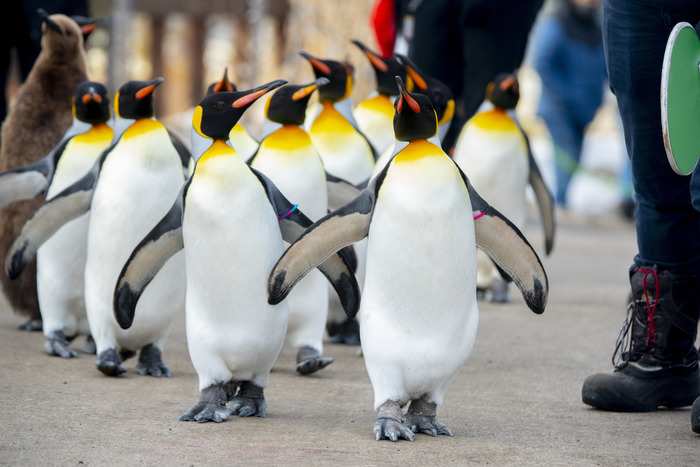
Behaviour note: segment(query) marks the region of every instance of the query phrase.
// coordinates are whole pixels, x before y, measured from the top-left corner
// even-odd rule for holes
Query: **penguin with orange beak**
[[[506,216],[520,229],[524,226],[527,211],[526,192],[528,184],[532,187],[540,212],[545,240],[544,251],[548,256],[553,248],[555,233],[555,206],[552,194],[545,183],[535,160],[526,134],[516,119],[514,111],[520,96],[518,81],[514,74],[500,74],[487,86],[486,97],[490,105],[467,121],[460,133],[454,152],[454,160],[469,177],[477,190],[497,209]],[[477,257],[478,274],[477,285],[481,297],[498,303],[509,302],[508,284],[501,276],[491,260],[480,251]]]
[[[385,58],[372,50],[357,39],[351,42],[358,47],[367,58],[376,76],[376,92],[356,106],[353,113],[359,127],[368,138],[378,154],[382,154],[394,142],[393,123],[394,113],[393,100],[399,93],[396,85],[395,76],[406,79],[406,69],[396,56]]]
[[[353,67],[348,63],[315,57],[305,52],[300,53],[311,65],[316,78],[326,78],[330,82],[319,89],[319,98],[322,109],[309,126],[309,132],[312,142],[322,159],[326,170],[329,174],[356,185],[363,184],[371,177],[377,155],[366,136],[359,130],[353,116],[350,97],[353,85]],[[340,344],[359,345],[359,328],[356,320],[344,317],[336,304],[332,303],[327,328],[332,341]],[[367,242],[363,241],[354,246],[358,257],[357,279],[362,287],[364,275],[364,249]],[[328,208],[333,209],[341,206],[330,204]]]
[[[89,212],[85,274],[85,301],[90,330],[96,345],[98,369],[107,376],[117,376],[127,371],[122,365],[122,360],[140,351],[136,369],[139,374],[158,377],[171,375],[162,358],[162,351],[171,323],[184,309],[184,255],[176,255],[162,268],[139,303],[139,317],[128,331],[121,329],[114,317],[112,309],[114,287],[122,267],[138,243],[170,208],[184,182],[184,169],[189,163],[189,154],[161,122],[154,118],[154,91],[165,80],[158,78],[150,81],[131,81],[121,86],[114,99],[115,127],[115,141],[99,157],[87,174],[51,197],[24,226],[20,235],[14,242],[6,261],[6,273],[17,278],[42,243],[52,237],[63,225]]]

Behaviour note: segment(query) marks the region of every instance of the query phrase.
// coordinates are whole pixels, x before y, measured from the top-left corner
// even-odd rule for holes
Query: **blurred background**
[[[297,54],[302,49],[323,57],[349,60],[356,67],[353,99],[358,102],[369,94],[374,86],[374,75],[366,57],[350,44],[350,39],[357,38],[374,47],[376,43],[369,22],[375,0],[332,1],[319,0],[88,0],[89,15],[103,20],[86,45],[90,79],[105,82],[112,91],[128,79],[148,79],[161,74],[167,81],[158,91],[157,113],[177,132],[188,136],[192,106],[200,100],[208,84],[220,78],[225,66],[236,85],[245,88],[277,78],[298,82],[311,80],[313,76],[309,64]],[[604,100],[586,134],[581,161],[570,184],[567,211],[593,217],[618,211],[623,198],[629,194],[619,181],[619,176],[624,170],[626,155],[615,102],[606,87]],[[516,111],[531,137],[536,157],[548,183],[553,187],[555,151],[547,127],[537,115],[542,81],[533,66],[534,41],[530,39],[525,61],[520,71],[521,99]],[[261,127],[263,106],[260,102],[255,110],[247,113],[244,122],[254,136]],[[559,8],[564,0],[547,0],[530,35],[536,35],[540,23]],[[19,73],[15,65],[10,72],[8,90],[10,101],[19,84]]]

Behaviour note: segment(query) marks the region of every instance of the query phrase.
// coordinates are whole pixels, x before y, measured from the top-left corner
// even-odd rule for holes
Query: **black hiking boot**
[[[690,275],[678,275],[652,267],[633,266],[629,272],[633,299],[628,306],[628,315],[617,340],[613,358],[614,371],[610,374],[596,374],[588,377],[583,384],[582,399],[585,404],[602,410],[632,412],[653,411],[660,407],[674,408],[688,406],[700,395],[700,374],[698,370],[698,354],[694,346],[700,309],[698,294],[699,277]]]

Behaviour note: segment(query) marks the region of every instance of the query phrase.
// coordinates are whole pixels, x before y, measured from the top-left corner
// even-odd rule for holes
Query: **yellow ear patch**
[[[470,119],[467,123],[486,131],[501,132],[519,132],[518,127],[511,117],[504,111],[499,109],[493,109],[486,111],[480,112]]]
[[[210,138],[203,134],[201,128],[201,124],[203,113],[203,109],[199,104],[194,110],[192,120],[192,126],[196,133],[201,136],[205,138]]]
[[[449,122],[453,119],[455,111],[455,103],[454,99],[449,99],[448,103],[442,118],[440,119],[439,124],[441,124]]]
[[[118,90],[115,94],[113,106],[114,108],[114,113],[116,117],[121,117],[119,110],[119,98],[120,94]]]

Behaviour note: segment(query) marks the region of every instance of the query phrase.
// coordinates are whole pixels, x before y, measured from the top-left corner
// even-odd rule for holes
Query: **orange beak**
[[[316,58],[305,52],[300,52],[300,55],[307,60],[311,64],[314,69],[327,76],[331,75],[331,70],[329,66],[321,60]]]
[[[499,87],[501,91],[505,91],[513,87],[516,81],[515,77],[511,76],[509,76],[509,77],[505,79],[500,83]]]
[[[235,100],[232,104],[232,108],[244,108],[251,104],[264,95],[269,92],[287,83],[283,80],[277,80],[266,84],[259,87],[239,98]]]
[[[151,95],[158,86],[164,82],[164,78],[160,77],[150,81],[148,85],[140,89],[135,93],[135,97],[137,100],[141,100]]]

